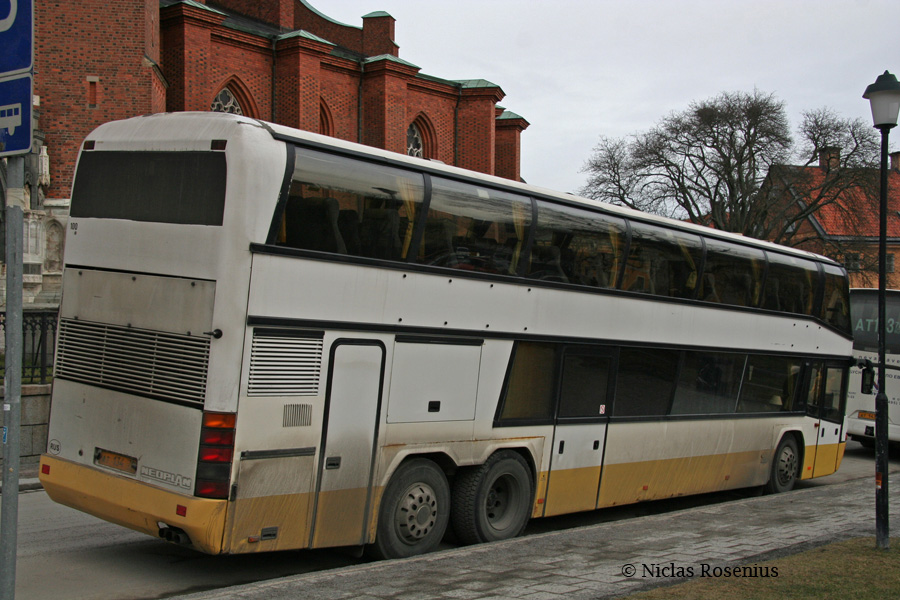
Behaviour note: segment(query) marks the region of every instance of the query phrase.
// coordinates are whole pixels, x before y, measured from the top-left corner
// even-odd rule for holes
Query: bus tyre
[[[402,464],[394,474],[386,487],[381,502],[375,540],[369,551],[378,558],[402,558],[430,552],[436,548],[444,536],[449,520],[450,490],[446,476],[434,462],[426,459],[415,459]]]
[[[453,500],[451,510],[451,518],[453,529],[460,542],[464,544],[482,543],[512,538],[521,534],[527,523],[533,508],[534,484],[532,472],[525,460],[517,452],[501,451],[494,454],[481,466],[461,470],[456,476],[453,483]]]
[[[773,456],[773,462],[769,481],[764,488],[767,493],[780,493],[792,490],[798,478],[800,456],[796,439],[793,435],[786,435],[780,442]]]

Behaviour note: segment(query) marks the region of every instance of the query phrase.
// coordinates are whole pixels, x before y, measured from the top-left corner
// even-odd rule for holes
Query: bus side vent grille
[[[210,345],[210,338],[61,318],[59,325],[57,356],[54,375],[59,378],[135,395],[192,406],[203,407],[206,393]]]
[[[261,330],[254,330],[251,351],[248,396],[318,396],[323,346],[322,338],[299,337]]]
[[[284,406],[283,427],[296,427],[311,426],[312,422],[312,405],[308,404],[290,404]]]

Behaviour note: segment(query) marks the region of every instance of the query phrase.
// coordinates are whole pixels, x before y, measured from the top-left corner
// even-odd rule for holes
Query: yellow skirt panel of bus
[[[842,450],[844,444],[835,443],[829,444],[819,445],[816,451],[815,465],[813,471],[813,477],[819,477],[829,475],[835,472],[841,460]]]
[[[232,504],[229,519],[228,529],[231,533],[227,548],[228,553],[264,552],[291,549],[305,548],[309,547],[311,501],[312,494],[303,493],[299,494],[277,495],[252,498],[237,498]]]
[[[805,446],[804,453],[804,461],[800,478],[802,480],[813,478],[813,472],[816,456],[816,447],[814,444]]]
[[[838,451],[836,459],[835,467],[835,471],[838,470],[842,462],[846,447],[846,442],[840,442],[838,445]]]
[[[316,520],[312,548],[361,545],[367,541],[367,533],[368,516],[366,509],[369,498],[369,490],[364,488],[320,492],[316,509]]]
[[[546,505],[544,516],[551,516],[583,511],[594,510],[596,502],[601,472],[601,466],[594,466],[559,470],[552,470],[549,475],[549,486],[546,497]]]
[[[845,441],[831,444],[810,445],[805,447],[804,465],[802,470],[801,479],[809,479],[815,477],[820,477],[829,475],[837,471],[841,463],[846,445]]]
[[[162,522],[186,531],[195,549],[212,554],[221,554],[227,501],[203,499],[173,493],[141,482],[102,471],[98,469],[47,455],[42,455],[40,480],[49,497],[59,503],[117,524],[157,537],[159,533],[158,523]]]
[[[767,463],[766,452],[756,450],[733,453],[604,465],[597,508],[627,504],[651,500],[753,486],[765,483],[759,476],[767,470],[760,465]]]

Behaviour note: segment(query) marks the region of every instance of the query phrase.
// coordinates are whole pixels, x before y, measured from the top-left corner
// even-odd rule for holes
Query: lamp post
[[[888,170],[887,166],[889,130],[897,125],[900,108],[900,82],[886,70],[874,83],[868,86],[862,98],[870,100],[874,126],[881,131],[879,250],[878,335],[878,389],[876,397],[876,545],[878,549],[889,550],[888,445],[888,401],[886,391],[885,363],[886,345],[886,274],[887,200]]]

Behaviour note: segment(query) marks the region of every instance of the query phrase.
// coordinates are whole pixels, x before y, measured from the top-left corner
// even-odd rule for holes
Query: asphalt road
[[[208,556],[116,526],[54,503],[41,491],[22,493],[19,498],[19,518],[16,599],[21,600],[146,600],[264,580],[360,563],[365,560],[337,551],[295,551],[239,556]],[[720,493],[648,503],[532,521],[525,535],[616,520],[633,518],[696,506],[724,502],[747,496],[739,493]],[[798,484],[803,487],[828,485],[851,479],[872,477],[874,490],[874,453],[850,441],[841,469],[834,475]],[[891,458],[892,472],[900,474],[900,453]],[[900,485],[900,479],[894,474],[893,485]]]

